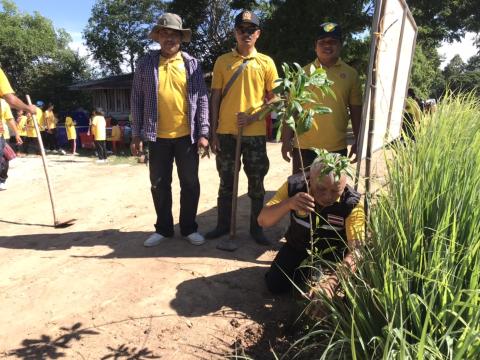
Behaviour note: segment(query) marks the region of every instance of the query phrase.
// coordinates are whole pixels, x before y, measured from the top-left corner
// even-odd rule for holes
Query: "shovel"
[[[42,140],[40,131],[35,114],[32,114],[33,122],[37,136],[38,143],[40,150],[48,187],[51,203],[53,215],[54,222],[53,226],[56,228],[64,228],[72,225],[76,219],[71,219],[64,221],[59,221],[57,218],[55,208],[55,201],[53,189],[49,176],[48,172],[45,152],[43,144],[43,140]],[[31,100],[29,95],[26,95],[28,105],[32,105]]]

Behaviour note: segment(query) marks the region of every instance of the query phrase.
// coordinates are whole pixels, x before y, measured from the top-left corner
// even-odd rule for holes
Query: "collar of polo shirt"
[[[321,64],[318,58],[316,58],[314,63],[316,67],[320,67],[321,65]],[[336,67],[341,65],[341,60],[342,62],[341,58],[338,58],[337,62],[332,66]]]
[[[234,56],[241,57],[243,59],[251,59],[256,57],[258,52],[257,51],[256,49],[253,49],[252,53],[248,56],[246,57],[238,53],[238,52],[235,48],[231,50],[234,52]]]

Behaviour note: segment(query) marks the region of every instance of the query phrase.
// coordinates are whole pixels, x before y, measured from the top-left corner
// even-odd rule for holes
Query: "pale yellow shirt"
[[[329,68],[325,67],[327,78],[333,82],[332,89],[335,94],[335,98],[329,95],[323,96],[320,90],[314,90],[319,99],[319,103],[323,106],[329,107],[332,111],[330,114],[316,115],[313,120],[311,129],[307,132],[299,136],[300,149],[315,148],[324,149],[331,152],[341,150],[347,147],[346,137],[349,118],[349,105],[362,105],[362,97],[359,77],[357,71],[339,59],[336,64]],[[308,73],[312,64],[317,68],[321,66],[317,58],[313,63],[304,67]],[[298,144],[295,140],[294,144]]]
[[[238,134],[237,117],[237,112],[243,112],[254,113],[261,107],[265,99],[266,93],[271,90],[276,86],[275,82],[278,78],[277,70],[273,61],[269,56],[259,53],[255,50],[250,56],[246,57],[241,56],[236,50],[232,51],[221,56],[216,60],[213,71],[212,85],[212,89],[222,91],[235,72],[242,64],[245,59],[249,59],[247,66],[235,80],[225,96],[221,101],[218,123],[217,133],[222,134]],[[259,136],[266,135],[266,128],[265,117],[244,127],[243,132],[243,136]]]
[[[176,138],[186,136],[190,134],[190,132],[187,115],[187,86],[186,71],[182,55],[179,51],[175,57],[167,59],[160,56],[158,76],[159,77],[158,90],[158,107],[157,138]]]
[[[65,120],[65,125],[67,137],[68,140],[75,140],[77,137],[75,126],[76,125],[72,118],[69,115]]]
[[[92,125],[92,132],[94,136],[94,140],[97,141],[105,141],[106,139],[106,121],[104,117],[98,115],[93,117],[91,125]]]

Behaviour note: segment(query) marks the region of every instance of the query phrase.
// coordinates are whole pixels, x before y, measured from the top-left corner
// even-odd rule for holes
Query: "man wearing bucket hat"
[[[173,164],[175,160],[181,188],[180,199],[180,232],[192,245],[201,245],[205,241],[202,235],[197,232],[196,216],[200,192],[200,186],[198,177],[199,153],[208,153],[209,119],[207,90],[199,61],[180,49],[181,42],[190,42],[192,30],[183,28],[181,19],[177,14],[166,13],[159,17],[157,24],[152,29],[148,37],[160,44],[161,49],[149,53],[139,60],[134,76],[131,98],[132,120],[132,139],[131,150],[134,155],[138,154],[142,140],[148,144],[151,191],[157,218],[154,232],[143,244],[148,247],[158,245],[167,237],[174,236],[174,225],[172,213],[172,194],[171,187]]]
[[[206,234],[206,238],[217,238],[229,233],[230,228],[237,139],[239,129],[243,128],[241,138],[241,155],[243,159],[244,169],[248,179],[248,195],[251,200],[250,223],[250,234],[257,243],[264,245],[270,245],[257,221],[258,215],[262,208],[265,193],[264,178],[270,166],[266,150],[266,129],[265,118],[260,116],[260,108],[266,99],[273,98],[273,89],[278,76],[274,61],[268,56],[257,52],[255,44],[260,35],[260,23],[258,18],[253,12],[244,10],[236,16],[234,33],[237,45],[232,51],[221,56],[216,60],[213,71],[211,103],[212,113],[212,148],[216,153],[217,170],[220,177],[220,184],[217,201],[218,209],[218,220],[216,228]],[[216,248],[233,252],[237,247],[233,239],[223,239]]]
[[[316,91],[323,105],[331,109],[333,113],[322,115],[316,115],[309,131],[299,136],[299,140],[304,167],[309,166],[318,154],[312,148],[322,149],[347,156],[347,144],[346,140],[348,121],[351,120],[354,136],[354,142],[350,151],[349,157],[356,155],[356,145],[361,121],[362,99],[359,77],[357,71],[341,60],[340,55],[342,47],[342,29],[337,23],[327,22],[319,26],[314,45],[317,58],[311,63],[304,67],[308,73],[312,65],[316,68],[323,67],[326,71],[328,79],[333,81],[332,89],[336,97],[328,96],[323,97],[319,90]],[[293,139],[293,132],[289,129],[284,129],[282,140],[282,156],[288,162],[292,158],[292,172],[297,173],[301,167],[298,149],[294,149],[292,144],[297,144]]]

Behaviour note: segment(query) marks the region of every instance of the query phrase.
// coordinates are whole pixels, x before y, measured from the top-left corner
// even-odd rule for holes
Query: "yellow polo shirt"
[[[5,100],[1,99],[0,100],[0,116],[1,116],[0,120],[1,124],[0,125],[0,135],[4,134],[3,135],[4,139],[9,139],[10,137],[10,133],[9,128],[7,122],[7,120],[13,119],[13,115],[11,111],[11,109],[9,105]]]
[[[97,141],[105,141],[106,139],[106,121],[104,117],[102,116],[96,115],[98,116],[94,116],[91,123],[92,127],[92,132],[94,136],[94,140]]]
[[[365,215],[363,206],[360,201],[346,219],[345,222],[345,232],[346,230],[347,241],[364,241],[365,229]],[[267,202],[266,206],[272,206],[277,204],[289,198],[288,193],[288,180],[280,187],[272,198]]]
[[[222,134],[238,134],[237,119],[237,112],[249,112],[260,107],[264,102],[267,91],[271,91],[275,86],[275,82],[278,78],[278,74],[274,62],[269,56],[259,53],[255,50],[250,56],[246,57],[242,56],[235,49],[221,56],[216,60],[213,71],[212,85],[212,89],[222,91],[235,72],[242,64],[245,59],[250,59],[246,67],[233,83],[225,97],[221,102],[218,123],[217,133]],[[265,117],[244,127],[243,132],[243,136],[262,136],[266,135],[266,128]]]
[[[44,113],[43,112],[40,108],[37,107],[35,117],[36,115],[36,120],[40,131],[44,131],[45,129]]]
[[[23,115],[21,116],[20,116],[18,120],[17,127],[20,136],[25,137],[27,136],[27,131],[26,126],[27,120],[27,116]]]
[[[177,138],[189,135],[190,132],[187,115],[187,87],[186,70],[181,52],[179,52],[173,57],[168,59],[160,57],[158,72],[159,81],[158,84],[158,104],[157,137],[170,139]]]
[[[75,126],[76,125],[72,118],[73,117],[67,116],[65,120],[65,125],[67,137],[68,140],[74,140],[77,138]]]
[[[53,111],[47,110],[44,113],[43,117],[44,119],[44,123],[46,127],[46,129],[51,130],[56,128],[56,119],[54,115]]]
[[[27,121],[26,125],[27,137],[32,138],[37,138],[37,135],[33,121],[33,119],[31,116],[27,116]]]
[[[5,74],[1,68],[0,69],[0,97],[2,97],[7,94],[14,93],[14,92]]]
[[[357,71],[339,59],[336,64],[329,68],[325,67],[328,79],[333,81],[332,89],[335,94],[336,98],[329,96],[323,96],[320,90],[314,90],[320,100],[321,104],[331,109],[333,113],[322,115],[316,115],[313,120],[311,129],[307,132],[299,136],[300,148],[304,149],[313,148],[322,148],[328,151],[337,151],[347,148],[346,136],[349,117],[348,105],[362,105],[362,97],[359,77]],[[314,62],[304,67],[308,73],[312,64],[317,68],[322,66],[317,58]]]

